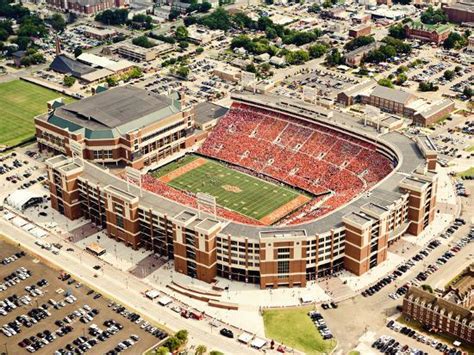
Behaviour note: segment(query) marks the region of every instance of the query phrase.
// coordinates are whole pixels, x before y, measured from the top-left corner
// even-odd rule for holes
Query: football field
[[[271,224],[308,202],[311,198],[291,188],[274,184],[232,169],[218,162],[195,156],[187,156],[162,168],[165,174],[159,170],[153,175],[174,188],[195,193],[201,192],[214,196],[218,205],[260,221],[265,224]]]
[[[35,131],[33,118],[39,114],[47,112],[47,101],[63,96],[62,94],[22,80],[15,80],[10,82],[0,83],[0,145],[11,146],[22,142],[34,136]],[[65,102],[71,102],[75,99],[69,98],[65,98]]]

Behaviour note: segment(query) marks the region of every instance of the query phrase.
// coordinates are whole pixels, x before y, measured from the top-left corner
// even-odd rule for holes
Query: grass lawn
[[[458,177],[467,176],[473,176],[474,174],[474,167],[473,167],[469,168],[470,169],[464,171],[457,174]]]
[[[9,81],[11,82],[0,83],[0,145],[4,145],[11,146],[22,142],[34,136],[35,131],[33,118],[38,115],[47,111],[46,103],[50,100],[61,97],[60,93],[20,80]],[[75,100],[65,96],[65,102],[71,102]]]
[[[465,149],[465,151],[470,152],[474,152],[474,145],[472,145],[468,147]]]
[[[263,317],[266,337],[268,338],[305,352],[307,354],[316,354],[329,353],[335,347],[336,343],[334,339],[330,340],[323,340],[323,339],[307,314],[309,311],[315,309],[311,306],[307,307],[303,307],[277,310],[264,310]]]
[[[152,172],[152,175],[157,178],[161,177],[185,165],[198,158],[194,155],[185,155],[185,156],[171,163],[159,168],[159,169]]]
[[[169,185],[175,188],[196,193],[200,192],[209,194],[216,197],[217,204],[224,207],[235,211],[252,218],[258,220],[266,216],[280,207],[302,195],[301,193],[288,187],[276,185],[232,169],[218,162],[208,160],[205,164],[199,166],[179,176],[168,182]],[[194,156],[188,156],[153,173],[153,176],[160,177],[179,168],[197,158]]]
[[[452,347],[455,340],[459,340],[462,344],[460,348],[469,354],[474,354],[474,346],[468,344],[447,334],[436,334],[425,331],[420,323],[414,320],[406,319],[402,314],[397,320],[399,323],[404,324],[417,331],[423,335],[428,336],[432,338],[442,342]]]

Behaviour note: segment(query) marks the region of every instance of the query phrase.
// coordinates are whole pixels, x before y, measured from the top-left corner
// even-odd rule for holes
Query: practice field
[[[283,309],[273,310],[264,310],[263,315],[265,335],[268,338],[300,350],[307,354],[329,354],[335,346],[335,340],[324,340],[307,314],[314,307],[311,306],[307,307],[303,307]]]
[[[16,80],[4,83],[0,83],[0,145],[12,146],[20,143],[34,136],[35,131],[33,118],[38,115],[47,111],[47,101],[60,97],[60,93],[20,80]],[[65,102],[72,102],[74,99],[66,97]]]
[[[288,187],[276,185],[232,169],[218,162],[191,155],[172,163],[153,173],[153,175],[174,188],[194,193],[203,192],[215,197],[218,205],[230,209],[268,225],[274,223],[310,200],[311,198]]]

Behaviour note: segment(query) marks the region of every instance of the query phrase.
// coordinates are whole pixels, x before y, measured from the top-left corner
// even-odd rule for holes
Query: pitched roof
[[[95,69],[87,65],[64,55],[57,55],[53,61],[50,65],[50,68],[57,72],[65,74],[69,74],[75,77],[79,78],[84,75],[95,71]]]

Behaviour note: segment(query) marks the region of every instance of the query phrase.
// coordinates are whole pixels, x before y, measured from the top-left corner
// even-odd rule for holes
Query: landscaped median
[[[296,307],[281,309],[269,309],[263,311],[263,317],[266,337],[284,345],[300,350],[308,354],[319,354],[330,353],[336,347],[336,341],[333,339],[325,341],[307,313],[315,309],[313,306],[307,306],[305,307]]]

